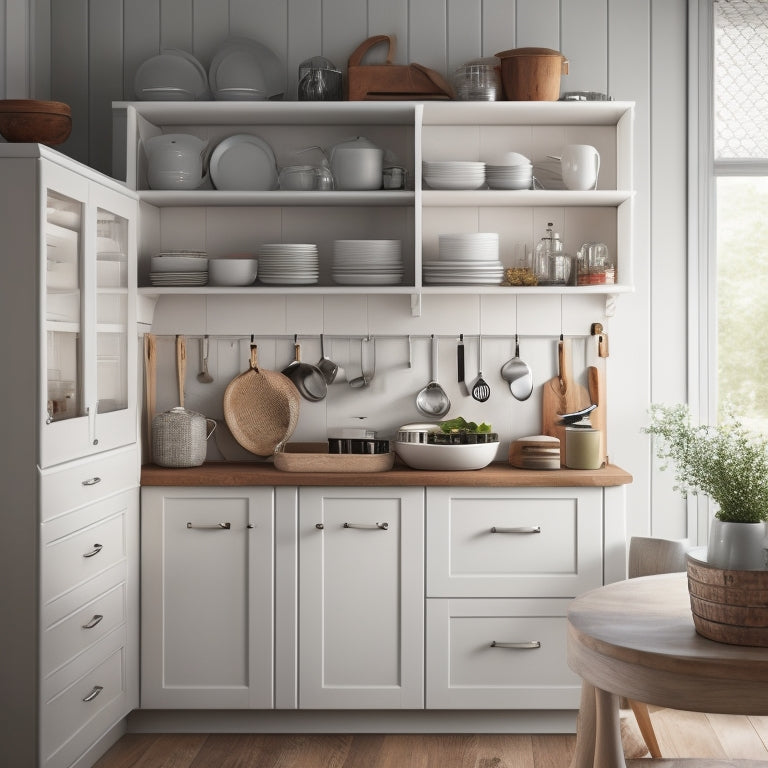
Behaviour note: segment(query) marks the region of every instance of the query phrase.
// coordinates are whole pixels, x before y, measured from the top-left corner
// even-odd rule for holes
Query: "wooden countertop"
[[[517,487],[604,487],[624,485],[632,482],[632,475],[613,464],[599,470],[530,470],[518,469],[502,462],[494,463],[483,469],[468,471],[436,471],[414,470],[397,463],[392,470],[381,472],[287,472],[276,469],[270,461],[234,463],[224,462],[208,463],[194,468],[166,468],[151,464],[143,466],[141,472],[141,485],[146,486],[341,486],[377,487],[410,486]]]

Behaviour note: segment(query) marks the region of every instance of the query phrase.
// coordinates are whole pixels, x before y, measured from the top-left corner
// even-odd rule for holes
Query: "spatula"
[[[486,381],[482,378],[482,336],[478,335],[478,376],[473,385],[471,392],[473,398],[479,402],[484,402],[488,400],[490,396],[490,388]]]

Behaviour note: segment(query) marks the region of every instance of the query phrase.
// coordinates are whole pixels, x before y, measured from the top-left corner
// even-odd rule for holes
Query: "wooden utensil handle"
[[[184,384],[186,376],[186,338],[182,335],[177,335],[176,340],[176,350],[177,372],[178,385],[179,403],[181,407],[184,407]]]

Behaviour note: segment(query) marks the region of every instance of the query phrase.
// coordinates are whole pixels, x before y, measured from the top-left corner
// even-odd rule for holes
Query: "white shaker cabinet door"
[[[299,627],[299,707],[304,709],[423,708],[423,595],[423,488],[301,488],[299,492]]]
[[[142,493],[142,669],[141,704],[143,708],[271,708],[273,704],[273,609],[274,495],[273,488],[143,488]]]

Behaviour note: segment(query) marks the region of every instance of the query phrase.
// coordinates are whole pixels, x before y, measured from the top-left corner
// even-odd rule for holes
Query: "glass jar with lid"
[[[559,234],[553,230],[553,223],[549,221],[545,235],[537,244],[534,256],[534,271],[539,285],[571,285],[572,258],[564,252],[562,241]]]

